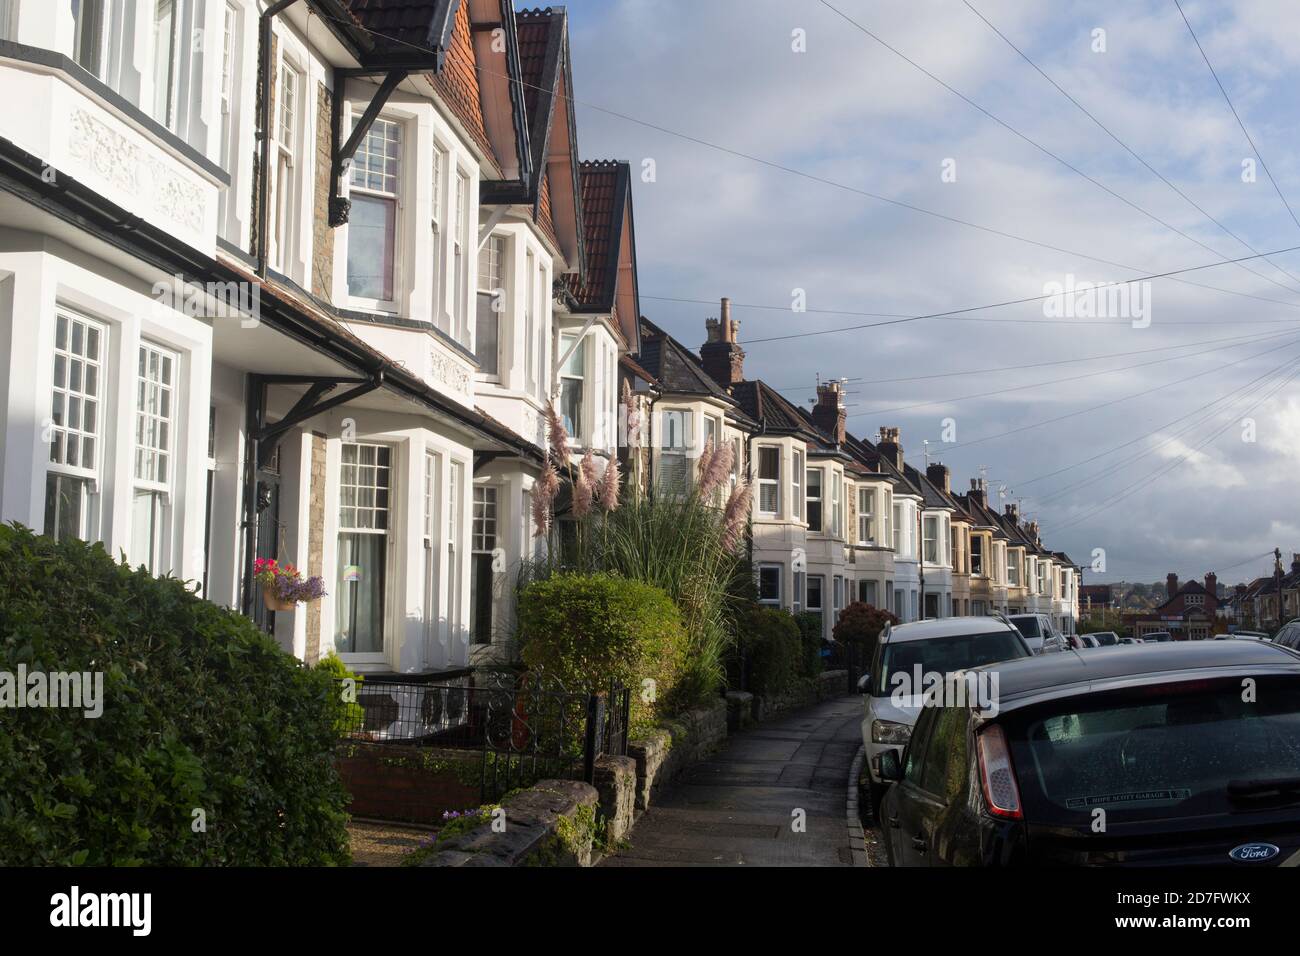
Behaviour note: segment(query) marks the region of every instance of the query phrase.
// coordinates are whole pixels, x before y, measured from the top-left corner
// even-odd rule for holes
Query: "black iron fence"
[[[479,750],[482,755],[481,789],[483,802],[493,802],[506,792],[546,778],[571,778],[593,783],[596,759],[603,755],[626,755],[631,691],[617,684],[600,691],[567,689],[558,680],[537,672],[501,672],[473,673],[445,683],[416,683],[378,677],[340,683],[345,706],[344,737],[349,740],[383,744]]]

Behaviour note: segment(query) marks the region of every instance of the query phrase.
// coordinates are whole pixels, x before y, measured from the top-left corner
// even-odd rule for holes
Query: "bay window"
[[[393,120],[376,119],[358,146],[350,171],[347,273],[348,294],[372,306],[391,306],[395,300],[398,204],[401,152],[401,125]]]
[[[337,562],[335,648],[341,653],[381,655],[384,649],[387,579],[389,559],[390,499],[392,488],[392,450],[387,445],[344,442],[341,449],[340,499]]]
[[[473,507],[471,545],[472,557],[470,628],[473,643],[481,644],[491,643],[493,631],[493,591],[494,569],[498,544],[498,488],[486,485],[475,485],[473,489]]]
[[[902,553],[901,547],[903,542],[901,536],[903,526],[902,513],[902,506],[899,504],[894,504],[892,510],[892,543],[894,551],[901,557]]]
[[[823,529],[822,524],[822,506],[823,502],[822,481],[822,468],[809,468],[806,474],[806,508],[808,528],[809,532],[816,532],[820,533]]]
[[[272,170],[270,180],[270,227],[268,232],[270,265],[279,272],[286,272],[291,260],[298,218],[296,158],[299,147],[299,100],[303,83],[302,73],[287,61],[282,61],[280,65],[272,150]]]
[[[107,330],[100,323],[59,311],[56,320],[50,423],[50,449],[46,483],[44,533],[58,540],[74,538],[90,542],[97,538],[98,477],[102,452],[103,417],[101,404],[107,388],[104,378],[104,360],[107,354]]]
[[[560,412],[563,423],[574,445],[584,445],[584,400],[585,340],[579,341],[575,334],[562,334],[559,346],[561,356],[570,351],[570,347],[577,343],[560,369]]]
[[[170,499],[175,441],[174,414],[178,360],[175,354],[143,342],[137,351],[136,416],[131,561],[136,565],[143,565],[154,575],[166,570]]]
[[[873,607],[879,607],[878,600],[878,581],[869,580],[862,580],[858,582],[858,598],[860,602],[867,604]]]
[[[489,237],[479,253],[478,268],[475,349],[475,356],[479,364],[479,372],[493,380],[499,378],[501,333],[501,316],[504,309],[505,295],[503,274],[506,251],[506,238],[494,235]]]
[[[1007,568],[1007,583],[1011,586],[1019,586],[1020,582],[1020,559],[1014,554],[1008,551]]]
[[[761,446],[758,450],[758,509],[761,514],[775,515],[779,512],[780,498],[780,470],[781,448],[774,446]]]

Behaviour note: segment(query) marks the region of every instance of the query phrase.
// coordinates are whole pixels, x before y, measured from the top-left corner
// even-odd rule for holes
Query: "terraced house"
[[[762,380],[746,378],[738,322],[730,317],[730,301],[722,299],[719,318],[705,320],[706,339],[697,354],[648,320],[642,319],[641,353],[627,363],[629,379],[636,378],[641,395],[654,404],[655,438],[650,443],[653,479],[646,484],[650,493],[674,493],[694,478],[691,462],[709,438],[733,444],[736,450],[733,482],[744,476],[753,483],[751,554],[761,603],[821,615],[823,635],[829,639],[840,612],[855,599],[894,612],[902,621],[1026,610],[1052,614],[1066,634],[1076,630],[1078,570],[1066,556],[1045,551],[1033,523],[1022,525],[1013,505],[1000,515],[987,506],[984,480],[973,481],[967,494],[954,494],[948,467],[930,462],[923,472],[904,461],[900,429],[885,425],[875,443],[848,433],[841,381],[818,382],[812,408],[799,408]]]
[[[0,5],[0,76],[9,97],[0,120],[0,394],[0,518],[103,544],[153,571],[196,581],[211,600],[243,610],[307,662],[333,649],[357,670],[440,674],[510,652],[514,571],[539,548],[529,520],[529,493],[543,463],[543,409],[560,407],[575,443],[607,459],[616,452],[619,362],[640,350],[630,185],[627,164],[579,161],[566,16],[562,8],[516,13],[508,0],[93,0],[74,3],[9,0]],[[324,579],[327,596],[291,611],[271,610],[252,577],[256,558],[278,558]]]

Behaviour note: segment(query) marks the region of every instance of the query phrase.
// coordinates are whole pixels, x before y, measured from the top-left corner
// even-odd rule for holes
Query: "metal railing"
[[[570,691],[559,681],[539,672],[479,672],[444,683],[421,683],[369,677],[351,684],[344,680],[342,690],[346,707],[343,736],[346,740],[385,745],[430,746],[480,750],[482,755],[481,793],[484,802],[494,801],[506,792],[551,777],[580,779],[593,784],[596,760],[603,755],[626,756],[630,707],[630,690],[615,684],[600,692],[586,690]]]

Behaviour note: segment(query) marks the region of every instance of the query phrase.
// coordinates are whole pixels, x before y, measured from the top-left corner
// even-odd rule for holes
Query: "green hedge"
[[[775,696],[788,692],[805,676],[806,662],[803,639],[799,625],[790,613],[781,609],[752,605],[738,615],[738,627],[736,656],[733,668],[733,686],[744,684],[744,689],[765,696]],[[748,677],[742,680],[739,670],[743,665]]]
[[[0,865],[319,865],[348,863],[345,795],[331,760],[343,709],[329,671],[309,671],[283,652],[248,620],[198,598],[177,580],[157,579],[113,561],[100,545],[58,542],[21,527],[0,526],[0,672],[98,672],[103,674],[102,716],[90,719],[79,709],[0,709]]]
[[[673,710],[678,684],[685,667],[688,642],[679,611],[667,593],[648,584],[603,573],[586,575],[565,573],[532,583],[521,592],[518,614],[523,659],[530,668],[537,668],[560,680],[569,690],[604,690],[614,680],[631,689],[632,729],[642,730]]]

